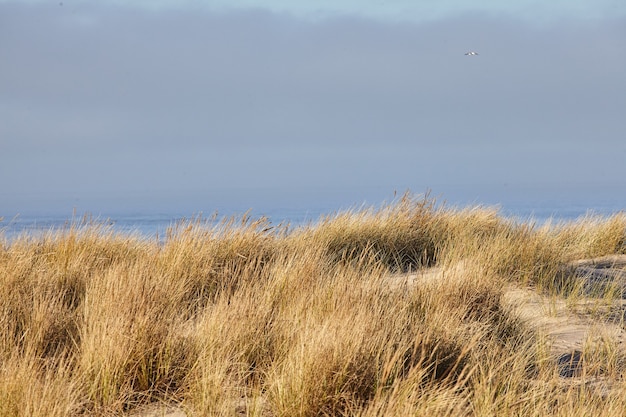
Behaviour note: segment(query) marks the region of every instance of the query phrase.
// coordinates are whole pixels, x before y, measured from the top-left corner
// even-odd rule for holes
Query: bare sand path
[[[606,368],[609,364],[594,360],[596,356],[607,358],[615,358],[626,357],[626,255],[614,255],[600,258],[579,260],[566,266],[563,271],[562,284],[574,289],[573,294],[567,298],[559,296],[546,296],[530,289],[511,288],[506,291],[503,297],[503,304],[546,340],[552,357],[555,361],[559,375],[564,378],[592,383],[603,393],[607,393],[616,388],[615,383],[605,378],[596,377],[602,368]]]
[[[531,289],[513,288],[506,291],[502,302],[533,328],[548,337],[553,352],[558,354],[575,350],[582,350],[586,344],[609,340],[617,343],[622,349],[626,348],[626,328],[624,324],[624,315],[626,311],[625,287],[626,281],[626,256],[621,255],[577,261],[568,265],[564,279],[570,280],[573,288],[577,288],[578,292],[568,297],[542,295]],[[607,291],[612,291],[612,295],[607,295]]]
[[[584,352],[609,347],[626,352],[626,330],[623,324],[623,320],[614,320],[611,311],[626,308],[623,300],[616,300],[610,303],[604,300],[584,298],[569,300],[559,297],[552,297],[540,295],[529,289],[512,288],[506,291],[503,298],[503,303],[542,337],[546,339],[551,355],[555,360],[561,376],[566,377],[580,376],[583,372],[583,362]]]
[[[534,289],[512,286],[506,289],[502,298],[502,306],[523,321],[542,338],[544,338],[560,375],[565,378],[579,377],[583,374],[584,366],[583,362],[584,352],[592,352],[596,349],[612,349],[617,354],[626,356],[626,255],[613,255],[600,258],[578,260],[564,267],[561,284],[566,285],[576,290],[575,294],[568,297],[543,295]],[[389,287],[397,289],[421,284],[436,285],[450,279],[465,279],[466,264],[460,262],[457,266],[444,269],[437,267],[402,275],[393,275],[389,280]],[[607,291],[612,291],[613,296],[606,296]]]

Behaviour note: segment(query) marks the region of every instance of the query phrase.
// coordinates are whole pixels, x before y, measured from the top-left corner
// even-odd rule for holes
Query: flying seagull
[[[479,55],[478,53],[473,51],[470,51],[464,54],[467,56],[475,56]]]

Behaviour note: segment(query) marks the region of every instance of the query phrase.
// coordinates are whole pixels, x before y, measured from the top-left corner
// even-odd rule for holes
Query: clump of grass
[[[438,219],[435,208],[435,202],[427,198],[414,198],[407,193],[395,204],[376,210],[372,208],[362,210],[358,212],[346,212],[324,219],[317,225],[310,238],[325,247],[332,262],[349,262],[362,259],[366,253],[373,262],[379,262],[392,269],[402,271],[414,270],[423,266],[428,266],[436,263],[437,247],[436,224]]]
[[[187,305],[193,304],[200,308],[219,294],[231,291],[238,286],[248,281],[265,279],[268,268],[277,252],[276,242],[278,234],[282,233],[280,228],[273,228],[266,219],[251,220],[245,216],[238,221],[234,218],[226,219],[215,226],[211,226],[199,219],[192,219],[187,222],[181,222],[168,230],[165,243],[155,256],[159,274],[165,275],[168,279],[182,281],[186,287],[183,302]]]
[[[577,258],[624,253],[626,217],[586,218],[570,223],[537,227],[531,223],[517,223],[488,208],[455,209],[436,204],[432,199],[407,196],[383,208],[341,213],[293,231],[271,225],[267,219],[227,219],[218,225],[195,218],[170,228],[163,241],[148,241],[132,235],[120,235],[99,224],[74,225],[36,237],[24,236],[2,242],[0,257],[0,416],[121,415],[152,401],[176,403],[191,415],[377,415],[522,415],[606,413],[626,408],[622,389],[604,395],[583,387],[564,387],[541,340],[501,303],[506,285],[530,285],[554,289],[563,265]],[[594,353],[594,365],[605,379],[620,381],[624,355],[609,341]]]
[[[476,261],[488,272],[505,278],[510,281],[539,286],[544,289],[555,290],[562,286],[562,273],[565,265],[576,259],[599,257],[604,255],[625,253],[624,244],[626,237],[626,215],[618,214],[607,218],[587,216],[571,222],[549,223],[538,226],[532,221],[522,223],[499,217],[496,211],[482,208],[473,208],[444,214],[443,228],[437,232],[439,236],[444,236],[440,258],[449,264],[465,259]]]

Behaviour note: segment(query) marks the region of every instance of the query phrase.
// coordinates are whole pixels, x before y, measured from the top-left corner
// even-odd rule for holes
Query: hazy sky
[[[592,207],[596,198],[626,198],[626,3],[622,0],[498,1],[384,0],[262,1],[246,0],[200,1],[0,0],[0,217],[23,213],[71,213],[72,209],[101,213],[136,211],[191,213],[234,207],[318,208],[379,202],[407,189],[419,193],[429,189],[442,198],[492,203],[502,200],[576,195]],[[478,51],[478,56],[464,56],[468,50]]]

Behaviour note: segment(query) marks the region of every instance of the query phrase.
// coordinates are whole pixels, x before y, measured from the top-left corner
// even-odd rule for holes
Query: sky
[[[0,218],[21,214],[165,212],[184,214],[235,209],[326,209],[379,203],[407,190],[416,194],[426,192],[444,200],[490,204],[547,199],[572,199],[591,208],[600,200],[626,205],[626,4],[623,0],[497,1],[426,0],[200,1],[0,0]]]

